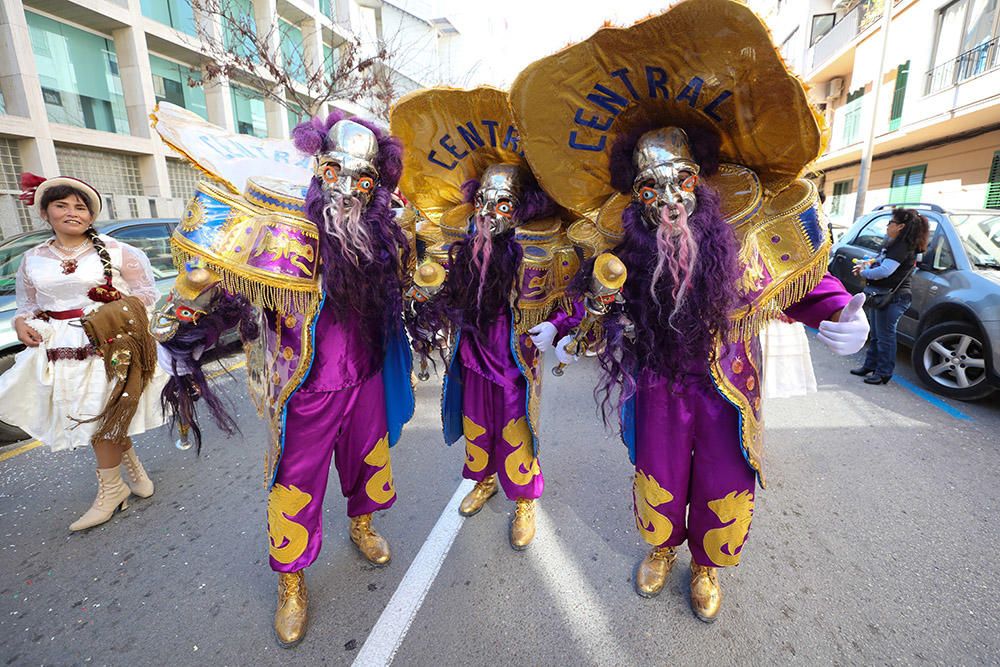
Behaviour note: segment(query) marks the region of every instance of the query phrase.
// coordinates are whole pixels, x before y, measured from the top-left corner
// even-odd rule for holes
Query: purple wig
[[[696,374],[707,377],[709,364],[714,358],[716,336],[724,336],[729,332],[731,311],[738,305],[738,283],[741,273],[738,257],[738,244],[732,229],[721,215],[719,195],[706,184],[696,187],[698,207],[687,221],[698,248],[690,294],[674,312],[673,279],[669,272],[664,272],[654,287],[651,283],[658,257],[655,231],[650,231],[642,220],[640,205],[634,202],[623,213],[625,240],[613,251],[628,268],[628,277],[622,292],[625,299],[624,314],[635,326],[635,339],[629,341],[624,334],[624,321],[614,314],[605,320],[606,345],[599,358],[603,371],[601,380],[595,393],[606,417],[611,404],[611,394],[616,386],[620,389],[618,405],[634,393],[636,380],[641,371],[651,371],[676,381],[684,374]],[[574,291],[583,291],[585,271],[574,284]]]
[[[237,423],[229,413],[222,399],[212,388],[202,368],[205,359],[204,352],[217,346],[222,335],[230,329],[237,327],[242,341],[247,342],[255,340],[259,334],[257,314],[252,305],[243,297],[230,295],[220,290],[212,300],[208,313],[199,319],[197,323],[182,323],[173,338],[161,345],[169,351],[174,365],[171,376],[161,393],[161,405],[166,413],[169,407],[171,414],[171,432],[178,424],[190,427],[199,455],[201,448],[201,430],[198,420],[195,401],[204,399],[215,424],[225,433],[230,436],[239,431]],[[191,373],[187,375],[177,374],[178,366],[190,368]]]
[[[398,326],[402,312],[402,268],[408,264],[409,247],[404,233],[396,221],[391,205],[391,194],[395,189],[402,171],[402,150],[400,142],[371,122],[334,111],[326,119],[314,118],[297,126],[292,133],[296,147],[305,154],[315,155],[332,149],[326,133],[335,123],[346,118],[366,127],[376,135],[379,148],[375,166],[379,173],[379,181],[363,214],[362,222],[370,238],[371,259],[359,257],[356,264],[344,259],[350,252],[340,240],[325,232],[324,209],[330,201],[318,177],[312,178],[306,197],[306,215],[319,229],[324,290],[337,319],[357,319],[380,350],[383,336]]]
[[[488,254],[484,255],[487,265],[484,270],[476,270],[474,234],[470,228],[470,233],[463,239],[452,244],[449,254],[449,273],[442,299],[447,318],[472,335],[478,335],[494,323],[510,303],[510,295],[515,289],[523,252],[516,238],[516,228],[495,236]],[[522,170],[521,199],[514,217],[516,224],[523,224],[539,218],[550,216],[557,212],[557,205],[541,188],[530,170]],[[464,202],[472,202],[481,182],[471,178],[460,186]],[[520,318],[515,296],[515,320]]]

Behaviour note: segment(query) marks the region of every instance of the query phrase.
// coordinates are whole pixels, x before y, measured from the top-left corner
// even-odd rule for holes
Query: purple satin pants
[[[537,499],[543,494],[544,483],[538,460],[533,454],[532,438],[526,415],[526,384],[522,377],[516,388],[507,388],[487,380],[478,374],[461,367],[463,387],[463,423],[466,446],[466,456],[463,477],[479,482],[496,473],[508,499]]]
[[[287,407],[285,444],[268,502],[268,526],[271,568],[279,572],[295,572],[311,565],[318,556],[322,545],[322,523],[323,503],[332,457],[336,466],[343,495],[347,498],[347,515],[354,517],[390,508],[396,499],[390,461],[382,376],[380,372],[354,387],[333,391],[298,391],[289,401]]]
[[[756,476],[741,452],[738,412],[707,381],[698,382],[694,376],[673,386],[668,380],[650,373],[642,373],[637,391],[636,420],[636,471],[633,487],[634,511],[637,526],[644,540],[654,546],[678,546],[687,539],[693,560],[700,565],[718,567],[737,565],[748,534],[752,517]]]

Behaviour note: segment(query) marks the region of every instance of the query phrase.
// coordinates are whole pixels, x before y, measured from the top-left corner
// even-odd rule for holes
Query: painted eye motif
[[[698,175],[692,174],[683,180],[680,185],[681,190],[688,192],[694,192],[695,188],[698,183]]]
[[[327,184],[332,184],[338,182],[338,175],[334,165],[328,164],[323,166],[321,172],[323,181]]]
[[[511,217],[513,213],[514,207],[512,202],[508,200],[500,200],[497,205],[495,209],[496,213],[501,216],[506,217]]]
[[[645,204],[650,204],[656,201],[658,197],[656,190],[649,186],[642,186],[638,193],[640,200]]]
[[[371,193],[375,187],[375,180],[370,176],[362,176],[356,181],[355,190],[364,193]]]

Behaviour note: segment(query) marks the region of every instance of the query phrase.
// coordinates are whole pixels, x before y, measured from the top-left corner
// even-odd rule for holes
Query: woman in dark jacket
[[[895,290],[888,304],[883,307],[868,309],[871,328],[868,350],[863,366],[850,371],[853,375],[866,376],[864,382],[871,385],[885,384],[891,379],[894,368],[896,353],[896,330],[899,319],[910,306],[912,297],[910,279],[917,255],[926,250],[929,236],[929,224],[926,218],[913,209],[896,208],[887,228],[887,237],[878,255],[866,269],[864,265],[857,265],[852,272],[867,279],[868,285],[888,291]]]

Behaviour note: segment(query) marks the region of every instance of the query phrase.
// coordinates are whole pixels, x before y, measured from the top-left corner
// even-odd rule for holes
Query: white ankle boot
[[[137,496],[143,498],[147,498],[153,495],[154,491],[154,484],[145,471],[134,450],[134,447],[131,447],[123,453],[122,464],[127,473],[127,483],[132,493]]]
[[[122,480],[119,467],[105,469],[97,469],[97,474],[99,486],[97,495],[90,509],[69,527],[73,532],[97,526],[110,520],[116,508],[127,509],[127,502],[131,492],[129,488]]]

